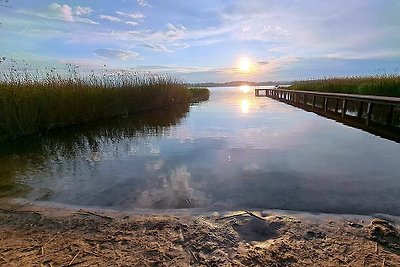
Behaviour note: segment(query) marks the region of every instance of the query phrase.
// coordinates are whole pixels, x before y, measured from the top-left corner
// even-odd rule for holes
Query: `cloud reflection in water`
[[[141,192],[137,198],[134,206],[140,208],[153,208],[158,209],[181,208],[186,208],[199,207],[208,205],[210,201],[206,197],[204,193],[194,189],[192,186],[191,175],[186,166],[181,166],[172,171],[168,177],[161,175],[158,177],[160,183],[156,186],[152,186],[148,189]]]

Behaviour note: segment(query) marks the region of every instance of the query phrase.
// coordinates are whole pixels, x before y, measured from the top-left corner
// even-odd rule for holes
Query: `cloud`
[[[151,5],[145,0],[137,0],[137,1],[140,6],[147,7],[151,7]]]
[[[57,3],[53,3],[49,5],[49,10],[56,16],[65,21],[72,22],[76,21],[75,20],[73,15],[73,11],[71,7],[67,5],[61,5]]]
[[[113,22],[121,22],[122,20],[120,18],[112,16],[106,15],[99,15],[99,18],[105,20],[107,20]]]
[[[382,60],[392,58],[399,62],[400,22],[398,15],[400,11],[400,5],[387,0],[383,6],[378,0],[358,1],[339,0],[327,3],[315,0],[305,1],[296,1],[296,5],[274,0],[230,1],[221,1],[217,4],[211,1],[202,3],[180,0],[169,2],[150,2],[155,6],[151,9],[142,8],[150,3],[146,1],[129,0],[135,9],[124,9],[116,4],[106,12],[98,13],[90,7],[67,5],[68,0],[28,11],[47,19],[54,19],[70,23],[79,22],[91,23],[88,19],[103,14],[102,19],[121,23],[106,23],[98,18],[94,19],[105,23],[100,27],[85,27],[85,25],[65,25],[22,16],[10,16],[5,22],[16,21],[13,26],[20,37],[38,40],[48,38],[64,45],[60,51],[64,51],[73,42],[72,49],[80,45],[85,49],[91,46],[90,51],[100,47],[118,48],[125,52],[134,47],[140,48],[140,59],[150,65],[162,62],[173,62],[179,65],[190,57],[189,63],[201,66],[221,66],[221,69],[197,70],[187,72],[194,75],[198,73],[216,74],[236,76],[235,69],[228,68],[234,64],[234,59],[244,53],[254,61],[260,79],[268,79],[282,73],[298,76],[294,69],[300,70],[306,66],[311,74],[319,73],[321,69],[333,68],[342,61],[344,67],[358,61],[375,61],[376,65],[369,63],[368,68],[378,68],[385,65]],[[113,53],[114,58],[124,58],[123,53]],[[176,52],[190,46],[190,51],[180,53]],[[39,49],[40,43],[31,43]],[[159,26],[162,21],[170,23]],[[97,54],[111,54],[101,51]],[[103,58],[90,58],[101,61]],[[70,54],[79,54],[76,50]],[[113,62],[118,65],[124,62]],[[141,22],[147,17],[146,23]]]
[[[17,10],[18,13],[26,14],[46,19],[51,19],[74,23],[74,22],[78,22],[90,24],[98,24],[98,23],[90,19],[82,17],[82,16],[90,14],[93,10],[89,7],[85,7],[77,6],[73,8],[67,4],[61,5],[57,3],[51,3],[44,12],[37,12],[30,10]]]
[[[126,21],[125,23],[131,26],[135,26],[139,24],[138,23],[133,21]]]
[[[220,12],[221,28],[232,28],[229,32],[230,37],[242,41],[255,41],[269,45],[274,45],[275,55],[284,56],[309,57],[323,56],[331,53],[335,58],[337,53],[341,54],[345,51],[352,58],[363,57],[363,54],[377,53],[381,50],[393,51],[394,46],[400,39],[398,28],[400,23],[395,14],[400,11],[400,5],[394,5],[389,0],[384,9],[376,0],[366,1],[354,1],[338,0],[334,2],[307,1],[294,5],[289,5],[283,1],[269,1],[269,5],[262,0],[256,0],[249,2],[239,1]],[[269,51],[273,51],[267,47]]]
[[[179,24],[180,25],[174,25],[170,23],[168,23],[167,26],[168,30],[164,33],[168,38],[174,40],[181,39],[183,36],[186,29],[185,27]]]
[[[145,18],[145,15],[141,13],[136,12],[134,13],[127,13],[120,11],[116,11],[116,15],[117,14],[120,16],[127,17],[135,19],[141,19]]]
[[[400,51],[400,50],[398,51],[380,51],[372,53],[359,53],[348,51],[350,52],[344,51],[333,53],[329,53],[322,57],[320,58],[322,59],[343,60],[358,60],[379,59],[387,59],[394,58],[400,54],[400,53],[395,53]]]
[[[94,51],[95,55],[105,58],[116,60],[126,60],[137,57],[139,55],[138,53],[126,50],[122,50],[105,48],[106,49],[98,49]]]
[[[77,16],[87,15],[93,12],[93,9],[89,7],[76,6],[74,12]]]
[[[165,42],[172,43],[179,40],[183,39],[185,35],[186,29],[185,27],[179,24],[175,25],[168,23],[166,29],[163,31],[137,30],[123,31],[117,31],[107,32],[102,32],[88,33],[86,37],[81,36],[76,41],[82,42],[85,37],[88,41],[97,40],[107,41],[130,42],[160,43]]]
[[[270,63],[267,61],[258,61],[257,64],[260,65],[266,65]]]
[[[156,44],[146,43],[141,45],[141,46],[148,48],[152,50],[158,51],[161,52],[171,52],[173,51],[167,48],[167,47],[161,44]]]

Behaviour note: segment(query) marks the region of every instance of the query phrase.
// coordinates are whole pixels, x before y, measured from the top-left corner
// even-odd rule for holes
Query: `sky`
[[[11,0],[7,3],[0,0],[0,56],[28,61],[32,64],[58,66],[69,62],[84,68],[130,69],[154,73],[168,73],[189,82],[220,82],[237,80],[258,81],[285,81],[337,76],[389,74],[398,74],[400,67],[400,1],[396,0],[284,0],[200,0],[196,1],[180,0],[75,0],[71,1],[53,0]]]

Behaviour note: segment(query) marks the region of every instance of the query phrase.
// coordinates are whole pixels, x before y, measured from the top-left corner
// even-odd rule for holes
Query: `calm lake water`
[[[25,197],[29,200],[72,205],[101,207],[121,210],[198,208],[206,210],[249,209],[279,209],[321,212],[366,214],[381,213],[400,215],[400,144],[370,134],[268,98],[255,98],[253,90],[245,92],[235,88],[213,88],[210,101],[189,107],[180,107],[155,113],[92,124],[82,127],[55,132],[39,140],[27,140],[1,147],[0,160],[0,195],[13,195]]]

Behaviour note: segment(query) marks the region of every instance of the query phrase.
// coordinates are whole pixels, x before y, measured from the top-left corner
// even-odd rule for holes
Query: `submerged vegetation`
[[[188,104],[191,99],[191,95],[184,83],[167,75],[163,76],[149,74],[141,75],[136,72],[122,70],[115,72],[106,71],[100,75],[92,71],[86,74],[80,74],[75,66],[67,64],[66,71],[60,72],[53,68],[44,71],[36,69],[34,71],[25,63],[25,67],[18,67],[15,61],[6,62],[6,58],[1,58],[0,63],[0,140],[13,139],[26,135],[45,133],[50,129],[63,127],[111,117],[152,110],[177,104]]]
[[[208,88],[202,87],[195,87],[193,88],[189,88],[189,89],[191,96],[192,102],[198,102],[205,101],[209,100],[210,95],[210,91]]]
[[[378,75],[380,76],[356,77],[334,78],[327,78],[315,80],[300,81],[294,82],[292,87],[289,89],[296,90],[311,91],[354,94],[373,95],[385,96],[400,97],[400,75]]]

